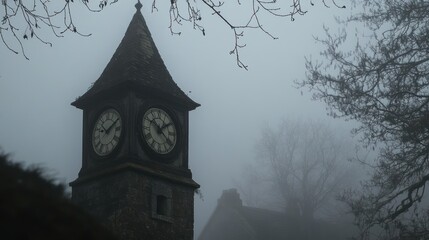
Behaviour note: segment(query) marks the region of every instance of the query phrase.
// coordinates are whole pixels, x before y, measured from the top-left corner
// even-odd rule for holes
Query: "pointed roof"
[[[72,103],[72,105],[81,108],[92,100],[119,87],[128,86],[141,92],[167,97],[184,106],[189,110],[194,109],[200,105],[188,97],[177,85],[173,80],[164,63],[156,47],[140,10],[142,6],[139,0],[136,6],[136,11],[121,42],[110,61],[99,78],[87,92]]]

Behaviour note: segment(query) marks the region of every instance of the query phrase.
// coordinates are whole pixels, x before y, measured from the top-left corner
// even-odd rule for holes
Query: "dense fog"
[[[267,19],[265,24],[270,32],[280,39],[274,40],[259,30],[246,31],[243,40],[247,46],[240,51],[241,60],[249,66],[248,72],[236,65],[235,56],[228,54],[234,44],[234,37],[227,25],[207,11],[205,18],[205,36],[188,26],[183,28],[180,36],[170,34],[167,6],[159,5],[159,11],[153,13],[146,3],[142,12],[165,64],[177,85],[195,101],[202,105],[190,113],[189,160],[194,180],[201,185],[200,194],[195,196],[195,237],[198,237],[215,208],[224,189],[237,188],[245,205],[280,211],[286,208],[281,202],[281,195],[271,183],[270,174],[262,145],[267,132],[277,133],[284,122],[298,124],[322,124],[342,146],[336,148],[344,152],[335,157],[340,169],[336,180],[345,184],[340,187],[353,186],[365,176],[365,171],[347,160],[356,156],[355,144],[357,140],[349,133],[356,123],[328,117],[325,103],[311,100],[311,95],[306,88],[297,88],[294,82],[305,78],[305,56],[319,57],[320,46],[314,41],[314,36],[323,35],[323,24],[336,28],[334,15],[349,15],[349,9],[327,8],[320,4],[310,8],[306,16],[298,16],[294,22],[289,19]],[[53,42],[52,48],[34,39],[23,41],[28,60],[20,54],[16,55],[4,47],[0,46],[0,146],[3,151],[10,154],[13,160],[42,166],[60,181],[68,183],[76,179],[81,166],[82,146],[82,111],[69,104],[83,94],[100,75],[120,42],[135,10],[134,4],[129,1],[121,1],[104,9],[101,13],[75,12],[76,25],[82,33],[92,33],[89,38],[66,32],[65,38],[57,38],[47,33],[48,40]],[[317,217],[331,217],[337,213],[331,210],[337,208],[333,192],[328,203],[313,213]],[[294,169],[300,169],[300,159]],[[321,143],[328,141],[320,138]]]

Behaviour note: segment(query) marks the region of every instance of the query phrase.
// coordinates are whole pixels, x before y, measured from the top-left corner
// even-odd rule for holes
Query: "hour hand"
[[[157,133],[160,134],[162,131],[162,129],[154,119],[151,123],[153,123],[155,125]]]
[[[171,125],[173,124],[171,122],[167,124],[164,124],[161,128],[162,131],[164,129]]]
[[[105,127],[104,128],[103,124],[100,124],[100,127],[98,128],[100,131],[101,132],[106,132],[107,131]]]

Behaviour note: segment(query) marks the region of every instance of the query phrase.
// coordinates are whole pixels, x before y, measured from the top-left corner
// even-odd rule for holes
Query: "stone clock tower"
[[[100,77],[87,92],[71,104],[76,107],[83,110],[83,139],[82,166],[77,179],[70,183],[72,190],[72,200],[96,217],[122,239],[130,240],[135,239],[178,239],[189,240],[193,239],[194,193],[200,186],[193,180],[188,164],[188,112],[200,105],[190,99],[174,82],[162,60],[154,43],[140,10],[142,6],[139,1],[136,5],[137,10],[133,17],[122,41]]]

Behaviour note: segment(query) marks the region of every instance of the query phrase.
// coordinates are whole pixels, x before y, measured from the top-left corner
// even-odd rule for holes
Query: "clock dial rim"
[[[123,118],[121,113],[118,109],[109,106],[109,107],[104,108],[96,114],[92,124],[92,129],[90,137],[91,147],[92,153],[98,158],[104,158],[109,157],[119,149],[119,145],[121,144],[123,135],[124,135],[124,129]],[[111,111],[115,113],[118,118],[115,118],[119,121],[120,125],[120,129],[119,134],[116,134],[116,132],[109,137],[110,139],[107,144],[103,144],[105,145],[109,145],[115,138],[116,143],[113,143],[113,147],[109,151],[109,149],[104,153],[101,152],[96,150],[95,143],[95,133],[97,129],[97,126],[100,120],[105,113],[109,112],[110,111]],[[106,130],[110,127],[115,127],[113,126],[118,124],[117,123],[113,123],[115,124],[105,126]],[[114,129],[108,129],[111,131]]]

